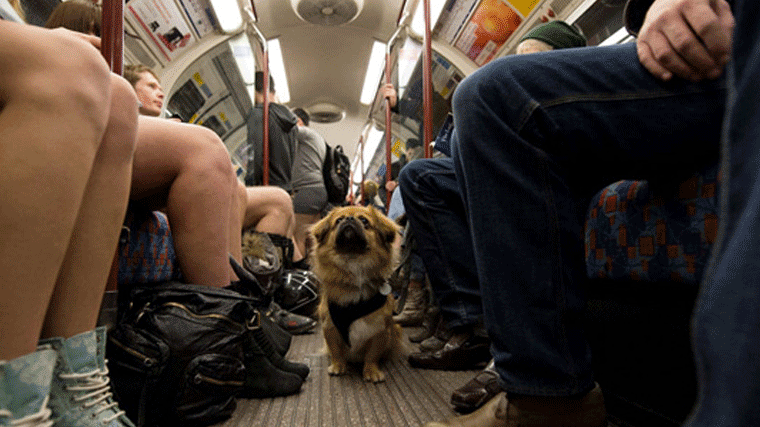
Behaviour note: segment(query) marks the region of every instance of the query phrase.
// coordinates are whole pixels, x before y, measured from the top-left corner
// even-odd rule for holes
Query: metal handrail
[[[390,99],[385,97],[385,121],[386,127],[385,131],[386,141],[386,176],[385,182],[386,184],[392,180],[392,170],[391,166],[392,162],[391,152],[392,140],[392,121]],[[385,68],[386,84],[391,84],[391,54],[393,46],[405,25],[398,26],[390,38],[386,45]],[[392,193],[386,190],[386,211],[389,209],[391,200]],[[408,14],[406,11],[399,21],[404,22]],[[398,103],[398,95],[397,100]]]
[[[262,185],[268,185],[269,181],[269,97],[269,75],[268,52],[268,46],[267,41],[263,34],[255,23],[255,18],[251,7],[245,7],[244,11],[248,17],[247,23],[249,27],[253,29],[256,36],[262,47],[263,57],[263,64],[262,68],[263,74],[263,92],[264,96],[263,107],[263,116],[262,163]]]
[[[431,31],[430,0],[422,0],[424,8],[425,34],[424,37],[425,48],[423,51],[423,142],[425,158],[430,158],[432,154],[430,143],[432,140],[432,52]]]

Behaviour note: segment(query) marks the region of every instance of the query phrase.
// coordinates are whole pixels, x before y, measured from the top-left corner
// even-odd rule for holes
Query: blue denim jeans
[[[464,213],[464,208],[454,172],[453,163],[449,157],[442,159],[421,159],[413,161],[404,167],[399,176],[399,183],[408,220],[415,235],[417,250],[422,259],[443,317],[448,328],[473,325],[482,322],[482,307],[479,286],[476,273],[471,240]]]
[[[760,222],[760,93],[757,88],[760,77],[760,4],[755,0],[737,0],[732,3],[736,20],[733,55],[735,59],[728,65],[727,78],[728,93],[721,151],[721,172],[725,191],[721,192],[721,214],[719,240],[714,246],[713,256],[703,279],[693,319],[692,330],[699,385],[697,405],[685,425],[690,427],[715,426],[760,426],[760,234],[756,228]]]
[[[476,269],[482,293],[485,323],[492,341],[492,352],[503,387],[510,393],[543,396],[568,396],[585,392],[593,386],[590,351],[583,332],[585,273],[581,230],[589,199],[597,190],[619,179],[648,179],[653,187],[686,178],[690,172],[717,161],[725,101],[724,80],[696,84],[679,80],[664,83],[651,76],[638,62],[634,43],[616,46],[570,49],[501,58],[482,67],[462,82],[454,95],[453,108],[457,137],[453,157],[473,244]]]

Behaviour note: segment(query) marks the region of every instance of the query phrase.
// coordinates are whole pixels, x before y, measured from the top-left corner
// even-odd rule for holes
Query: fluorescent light
[[[383,68],[385,57],[386,44],[378,41],[374,41],[369,61],[361,95],[360,102],[365,105],[371,104],[374,99],[380,78],[384,70]]]
[[[243,25],[243,19],[237,0],[210,0],[210,2],[220,26],[223,32],[228,33],[233,33],[238,31]]]
[[[411,25],[411,29],[417,34],[424,35],[424,0],[419,0]],[[431,31],[435,26],[447,1],[445,0],[430,0]]]
[[[284,63],[279,39],[272,39],[267,42],[268,46],[269,68],[270,73],[275,83],[275,91],[278,97],[279,103],[285,104],[290,101],[290,97],[289,90]]]
[[[364,167],[364,173],[366,174],[371,164],[373,158],[380,145],[383,140],[384,132],[377,129],[373,126],[370,130],[366,140],[362,156]]]

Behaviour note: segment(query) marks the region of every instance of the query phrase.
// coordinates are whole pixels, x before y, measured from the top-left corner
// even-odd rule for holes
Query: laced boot
[[[288,372],[297,374],[303,380],[305,380],[310,371],[309,367],[305,364],[293,362],[286,359],[277,352],[270,338],[262,328],[259,327],[254,329],[250,332],[251,337],[254,342],[268,358],[276,368]]]
[[[92,331],[85,332],[67,339],[53,338],[40,341],[40,348],[44,349],[51,348],[57,352],[57,359],[53,377],[49,403],[56,427],[134,427],[133,423],[127,418],[124,411],[120,409],[112,394],[105,358],[106,332],[105,327],[99,327]]]
[[[440,309],[435,306],[430,306],[425,312],[422,322],[422,330],[416,334],[409,336],[409,341],[413,343],[419,343],[433,336],[440,318]]]
[[[51,383],[56,357],[55,350],[41,350],[17,358],[10,361],[0,361],[0,426],[51,427],[54,423],[50,420],[51,412],[48,405]]]
[[[273,351],[266,351],[260,347],[257,341],[268,342],[267,340],[261,340],[262,333],[255,333],[263,329],[257,328],[247,335],[244,346],[244,362],[246,370],[246,377],[241,396],[245,398],[256,398],[284,396],[296,393],[300,390],[303,380],[298,374],[280,369],[272,362],[271,354],[276,353],[272,348],[266,348]]]
[[[404,306],[400,314],[393,316],[393,320],[401,326],[417,326],[422,322],[427,306],[427,291],[423,284],[416,282],[410,282],[408,289],[408,294],[405,301]]]

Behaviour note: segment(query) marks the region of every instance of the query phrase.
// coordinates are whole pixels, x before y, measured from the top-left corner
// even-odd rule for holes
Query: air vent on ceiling
[[[304,21],[314,24],[326,26],[335,26],[350,22],[357,17],[363,7],[364,0],[290,0],[296,14]]]
[[[317,123],[335,123],[341,121],[345,116],[345,111],[336,105],[328,103],[321,103],[310,106],[308,109],[310,120]]]

